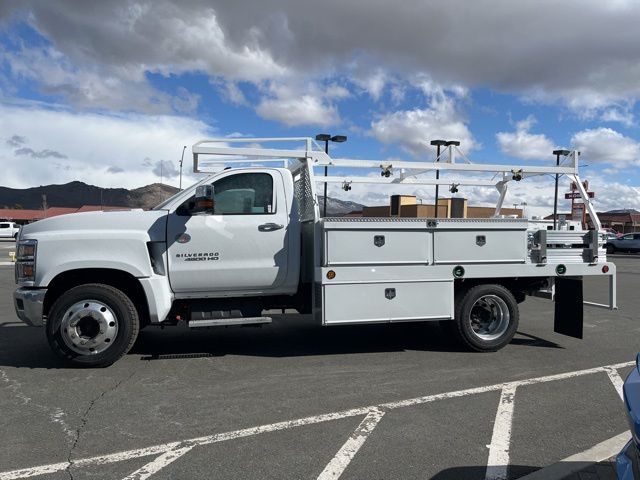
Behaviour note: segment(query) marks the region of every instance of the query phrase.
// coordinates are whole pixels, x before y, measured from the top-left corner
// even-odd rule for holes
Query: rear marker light
[[[559,275],[563,275],[565,274],[567,270],[565,265],[561,264],[556,267],[556,273]]]
[[[606,273],[610,270],[609,269],[608,265],[604,265],[602,268],[602,272],[605,273]]]
[[[336,274],[335,271],[331,270],[329,270],[326,275],[327,279],[331,280],[335,278]]]

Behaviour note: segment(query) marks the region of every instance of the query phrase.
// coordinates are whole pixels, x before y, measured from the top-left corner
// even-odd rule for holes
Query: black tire
[[[508,289],[501,285],[495,284],[476,285],[465,292],[461,292],[460,298],[456,298],[455,321],[451,322],[455,327],[455,332],[462,344],[471,350],[483,352],[488,351],[496,351],[509,344],[518,329],[519,315],[518,305],[513,295]],[[488,324],[486,329],[481,328],[483,322]],[[494,312],[498,318],[492,321]]]
[[[606,252],[607,254],[611,254],[615,253],[616,250],[614,246],[610,244],[607,244],[606,247]]]
[[[13,236],[14,240],[16,240],[17,242],[18,237],[18,233],[15,233]]]
[[[60,357],[71,362],[75,365],[87,367],[105,367],[112,364],[127,353],[133,345],[139,332],[139,318],[137,310],[128,296],[120,290],[108,285],[95,283],[83,285],[72,288],[60,296],[51,307],[46,324],[46,333],[49,344],[53,351]],[[65,333],[72,329],[63,330],[63,322],[65,315],[72,316],[72,311],[76,306],[84,303],[84,307],[94,305],[103,306],[111,320],[108,327],[114,331],[113,338],[102,339],[100,346],[103,350],[92,353],[86,350],[89,347],[73,346],[71,337],[77,338],[72,334]],[[77,324],[87,319],[89,323],[93,322],[99,330],[101,325],[88,314],[82,316]],[[97,332],[93,338],[99,338],[103,331]],[[78,332],[78,338],[87,338],[90,343],[92,336],[80,337]]]

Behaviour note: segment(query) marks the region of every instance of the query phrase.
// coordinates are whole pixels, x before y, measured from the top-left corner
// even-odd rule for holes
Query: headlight
[[[15,270],[15,280],[17,284],[26,285],[35,284],[37,244],[37,240],[33,239],[19,241],[17,250]]]
[[[19,261],[34,261],[36,256],[37,244],[37,240],[24,240],[19,242],[17,251],[16,260]]]

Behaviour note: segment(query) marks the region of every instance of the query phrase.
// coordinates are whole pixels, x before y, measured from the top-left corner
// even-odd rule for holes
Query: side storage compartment
[[[524,263],[528,260],[527,239],[527,221],[518,219],[491,219],[490,221],[481,219],[468,219],[460,220],[448,219],[438,221],[438,226],[433,232],[434,254],[434,264],[496,263]]]
[[[326,284],[322,285],[323,305],[323,325],[336,324],[390,322],[432,320],[453,318],[453,281],[442,281],[366,283],[350,283]]]
[[[432,259],[432,233],[426,229],[425,221],[406,220],[366,222],[342,221],[332,219],[324,222],[324,252],[323,265],[328,266],[351,265],[369,265],[430,264]]]

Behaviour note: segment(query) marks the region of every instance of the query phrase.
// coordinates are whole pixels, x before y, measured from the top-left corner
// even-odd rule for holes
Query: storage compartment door
[[[399,264],[431,264],[431,233],[426,231],[396,230],[327,230],[325,238],[326,242],[325,261],[326,265]]]
[[[527,256],[526,231],[522,230],[513,231],[495,230],[476,230],[436,231],[434,233],[434,263],[454,263],[458,264],[471,263],[524,263]]]
[[[453,317],[453,281],[433,281],[429,282],[408,282],[327,284],[323,285],[323,324],[373,323],[401,321],[415,321],[439,319],[449,319]]]

